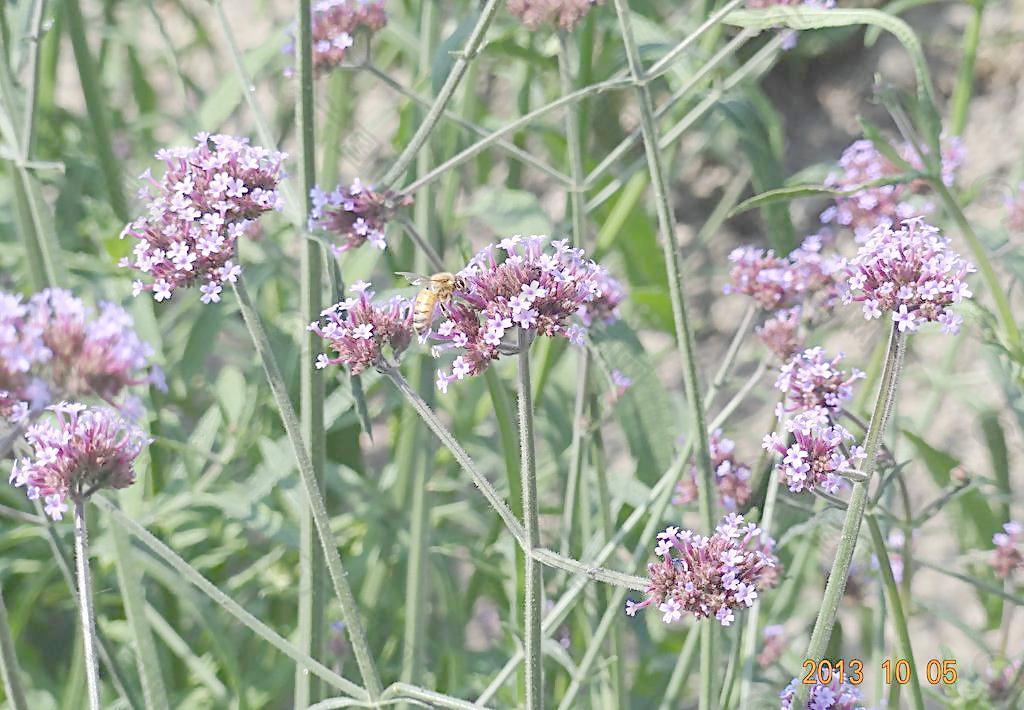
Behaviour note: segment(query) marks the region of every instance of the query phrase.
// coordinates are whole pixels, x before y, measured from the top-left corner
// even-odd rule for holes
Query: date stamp
[[[808,659],[802,664],[805,672],[801,683],[808,685],[827,685],[835,681],[856,686],[864,682],[865,665],[861,659],[854,658],[834,661],[826,659],[819,661]],[[933,658],[927,661],[924,666],[925,680],[932,685],[954,685],[958,678],[957,660]],[[886,658],[879,664],[885,685],[904,685],[910,682],[913,669],[909,661],[901,658]]]

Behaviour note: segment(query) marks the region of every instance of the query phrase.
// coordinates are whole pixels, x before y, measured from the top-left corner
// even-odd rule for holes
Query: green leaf
[[[205,99],[199,109],[198,125],[212,129],[222,125],[234,112],[245,98],[244,88],[236,72],[226,72],[222,81]],[[280,56],[284,39],[283,34],[272,34],[271,39],[245,54],[244,63],[250,76],[255,77],[275,59]]]
[[[813,197],[830,196],[834,197],[852,195],[866,189],[889,185],[905,184],[921,178],[921,174],[917,172],[911,172],[889,176],[866,182],[844,190],[840,190],[820,185],[803,184],[790,186],[767,191],[746,200],[735,207],[730,213],[730,217],[752,209],[778,202],[789,202],[794,200]]]
[[[550,234],[552,229],[551,220],[543,210],[537,197],[529,192],[501,187],[489,187],[477,191],[469,207],[464,214],[475,218],[491,229],[495,235],[504,236],[519,234]]]
[[[667,394],[666,388],[658,378],[655,368],[634,331],[620,321],[591,335],[597,362],[609,378],[612,370],[618,370],[631,379],[633,383],[616,402],[614,408],[615,416],[623,430],[636,463],[639,477],[646,483],[653,484],[661,473],[669,469],[672,463],[675,439],[683,432],[678,423],[684,420],[675,403]]]
[[[1003,499],[998,505],[999,511],[999,522],[1005,523],[1010,521],[1009,501],[1013,499],[1010,479],[1008,451],[1004,431],[997,412],[986,412],[982,418],[982,426],[992,465],[992,471]]]

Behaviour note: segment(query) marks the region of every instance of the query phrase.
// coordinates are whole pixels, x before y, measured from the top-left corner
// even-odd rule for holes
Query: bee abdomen
[[[418,334],[422,334],[430,328],[434,310],[437,300],[437,296],[431,291],[425,289],[418,293],[415,299],[413,313],[413,328]]]

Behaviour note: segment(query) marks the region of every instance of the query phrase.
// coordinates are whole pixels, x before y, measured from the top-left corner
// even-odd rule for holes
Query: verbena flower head
[[[768,349],[781,361],[785,362],[802,347],[803,342],[800,331],[802,309],[798,305],[791,308],[776,311],[773,316],[755,329],[757,336]]]
[[[1019,571],[1024,570],[1024,530],[1024,526],[1017,522],[1011,521],[1003,525],[1003,531],[993,536],[994,549],[991,562],[993,568],[1000,577],[1007,578]]]
[[[841,473],[855,470],[856,466],[865,456],[863,448],[859,446],[849,447],[849,456],[844,451],[844,445],[855,437],[843,427],[829,424],[820,410],[810,410],[797,415],[786,422],[786,430],[793,435],[794,442],[788,446],[785,438],[774,432],[765,436],[763,443],[765,449],[782,457],[777,465],[783,480],[792,492],[809,491],[818,487],[830,493],[837,493],[842,482]]]
[[[751,492],[749,481],[751,470],[749,466],[736,460],[734,451],[735,445],[733,440],[723,437],[721,429],[716,429],[709,437],[710,456],[715,475],[715,484],[722,507],[729,512],[734,511],[749,500]],[[698,498],[697,468],[695,462],[691,467],[689,474],[679,482],[673,504],[683,504],[691,502]]]
[[[377,192],[370,186],[364,185],[357,177],[349,187],[338,186],[333,192],[326,193],[316,186],[311,191],[311,211],[309,221],[310,232],[322,232],[340,241],[329,245],[336,256],[367,243],[381,250],[385,249],[385,229],[398,207],[410,205],[413,200],[409,197],[400,198],[393,191]]]
[[[456,291],[454,299],[443,307],[445,318],[432,337],[439,343],[434,349],[435,356],[447,349],[455,349],[461,352],[455,359],[450,373],[440,370],[438,374],[438,388],[445,392],[450,382],[481,373],[503,354],[514,351],[516,329],[525,330],[528,336],[564,337],[574,344],[582,345],[584,330],[569,321],[593,302],[610,302],[604,294],[610,283],[602,268],[586,258],[582,250],[570,248],[566,239],[552,242],[550,250],[545,248],[546,236],[514,236],[480,251],[459,274],[465,280],[465,289]]]
[[[551,24],[565,30],[572,30],[600,0],[508,0],[507,6],[510,13],[520,18],[521,22],[529,29],[534,30],[545,24]]]
[[[380,367],[388,366],[408,347],[412,336],[412,308],[409,300],[401,297],[395,297],[383,303],[373,303],[374,293],[366,282],[358,282],[349,289],[356,295],[325,309],[322,313],[325,322],[318,321],[309,325],[307,329],[326,340],[330,349],[336,354],[333,358],[324,353],[317,356],[316,367],[322,369],[330,365],[347,365],[353,374],[358,374],[369,366]]]
[[[837,676],[828,684],[815,684],[811,686],[806,707],[810,710],[865,710],[859,690],[855,686],[841,682]],[[793,706],[793,702],[796,692],[801,683],[800,679],[794,678],[780,694],[780,710],[790,710]]]
[[[613,389],[610,394],[610,399],[613,401],[617,400],[625,394],[633,384],[633,379],[617,369],[613,369],[610,374],[610,378]]]
[[[175,289],[200,282],[203,303],[219,302],[224,282],[233,283],[241,272],[236,260],[236,244],[254,220],[267,211],[281,209],[282,203],[277,187],[283,176],[282,165],[285,154],[250,145],[245,138],[199,133],[194,147],[163,149],[155,156],[166,163],[166,171],[158,182],[147,172],[141,177],[149,184],[140,189],[140,196],[148,202],[148,214],[129,224],[122,233],[122,238],[130,236],[137,240],[131,257],[122,258],[121,266],[135,269],[146,275],[148,282],[135,281],[135,294],[150,290],[156,302],[170,298]]]
[[[859,242],[865,240],[879,226],[896,227],[904,220],[930,210],[928,205],[916,206],[909,201],[917,184],[906,184],[883,185],[861,189],[851,194],[837,197],[834,204],[821,214],[822,223],[833,223],[850,228]],[[872,141],[863,139],[855,142],[845,149],[839,161],[840,171],[829,175],[824,184],[834,189],[848,191],[867,183],[898,175],[901,169],[879,151]],[[952,184],[955,171],[963,161],[964,155],[962,145],[958,139],[944,140],[942,160],[942,177],[947,186]],[[921,159],[911,145],[904,144],[893,148],[915,169],[922,169]]]
[[[950,241],[920,218],[903,221],[899,228],[883,228],[875,232],[846,266],[847,278],[843,301],[860,303],[866,319],[870,320],[889,313],[901,332],[915,331],[926,322],[939,322],[946,333],[958,333],[962,319],[950,307],[972,295],[965,277],[976,269],[950,248]]]
[[[684,613],[699,619],[714,617],[724,626],[728,626],[736,619],[733,611],[752,606],[759,593],[774,583],[777,560],[772,553],[774,542],[753,523],[745,523],[742,517],[734,513],[725,517],[709,538],[672,526],[659,534],[655,554],[662,559],[648,565],[647,597],[641,602],[626,601],[626,613],[632,617],[642,608],[653,605],[662,613],[662,619],[666,624],[681,620]]]
[[[58,289],[46,289],[31,298],[31,318],[41,332],[42,341],[50,353],[46,373],[55,391],[64,396],[95,395],[111,404],[129,386],[163,382],[159,370],[150,366],[152,348],[140,339],[134,329],[134,321],[124,309],[112,303],[101,303],[97,313],[69,291]]]
[[[314,72],[321,75],[343,64],[349,48],[353,46],[357,33],[362,30],[371,35],[383,28],[388,23],[383,0],[320,0],[312,4],[311,17],[312,60]],[[295,54],[294,36],[284,50],[289,54]],[[294,69],[290,68],[284,73],[288,76],[294,75]]]
[[[776,256],[773,250],[765,250],[750,246],[735,248],[729,255],[729,259],[734,265],[730,272],[730,283],[723,288],[724,293],[741,293],[752,297],[761,309],[770,310],[790,304],[798,300],[799,285],[794,272],[790,270],[788,262],[783,258]]]
[[[815,306],[827,310],[832,307],[838,294],[835,278],[841,271],[842,261],[836,258],[825,256],[821,253],[822,239],[820,235],[813,235],[806,238],[803,243],[786,257],[776,256],[773,250],[765,250],[750,246],[735,248],[728,258],[735,264],[730,271],[730,283],[723,289],[725,293],[740,293],[751,296],[762,309],[771,310],[813,300]]]
[[[842,407],[843,403],[852,397],[854,383],[865,375],[855,368],[849,373],[839,367],[843,353],[829,360],[822,347],[813,347],[795,355],[784,364],[775,383],[775,388],[786,395],[778,407],[779,413],[791,413],[817,409],[825,410],[830,414],[836,414]]]
[[[32,455],[16,460],[9,481],[17,487],[25,486],[29,499],[43,498],[46,513],[58,521],[67,509],[66,499],[84,499],[101,488],[118,489],[128,487],[135,479],[134,461],[149,441],[141,430],[128,422],[112,409],[87,407],[81,404],[64,402],[50,407],[55,416],[33,423],[25,432],[25,439],[32,449]]]
[[[50,358],[50,352],[42,341],[42,329],[30,316],[30,309],[20,296],[0,291],[0,418],[12,421],[20,421],[26,415],[33,400],[34,380],[32,374],[33,368]]]

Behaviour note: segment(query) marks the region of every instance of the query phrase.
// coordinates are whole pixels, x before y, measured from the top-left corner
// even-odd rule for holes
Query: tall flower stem
[[[100,690],[97,658],[95,617],[89,561],[88,533],[86,519],[85,498],[75,496],[74,503],[76,572],[85,661],[89,704],[90,710],[100,710]]]
[[[299,145],[299,164],[298,173],[302,218],[307,223],[310,213],[310,193],[315,184],[315,139],[314,80],[312,62],[311,0],[299,0],[296,4],[296,49],[298,90],[296,104]],[[307,504],[300,512],[300,562],[298,596],[298,646],[312,657],[319,657],[324,644],[325,579],[323,573],[323,558],[318,547],[313,519]],[[320,490],[324,490],[326,449],[324,422],[324,379],[315,371],[314,361],[317,337],[312,333],[304,333],[301,342],[300,387],[300,408],[303,439],[309,443],[309,453],[314,475]],[[322,309],[323,295],[321,245],[314,240],[305,239],[301,249],[300,278],[300,308],[305,323],[317,320]],[[294,684],[295,707],[305,707],[318,700],[322,691],[320,681],[297,665]]]
[[[487,0],[478,20],[472,30],[462,51],[458,53],[456,60],[438,94],[416,132],[398,157],[379,182],[381,189],[386,189],[402,176],[408,168],[444,113],[447,106],[465,74],[471,61],[475,58],[481,47],[488,28],[502,4],[499,0]]]
[[[914,658],[912,645],[900,592],[891,567],[885,541],[877,521],[873,515],[867,514],[866,520],[884,584],[886,598],[896,630],[900,655],[910,664],[911,705],[916,710],[924,710],[924,702],[919,680],[918,670]]]
[[[641,117],[641,125],[647,160],[657,210],[660,233],[669,284],[677,346],[683,359],[683,375],[691,416],[691,436],[695,441],[696,462],[699,473],[699,508],[702,521],[709,533],[715,528],[715,490],[704,407],[699,389],[695,342],[690,323],[681,270],[681,255],[668,185],[660,154],[658,131],[654,115],[654,106],[638,47],[633,32],[627,0],[614,0],[630,72],[635,82]],[[702,625],[700,710],[708,710],[712,707],[714,688],[713,673],[715,653],[715,635],[713,626],[709,623]]]
[[[15,710],[28,710],[28,705],[22,683],[13,640],[7,614],[2,595],[2,586],[0,586],[0,673],[2,673],[4,687],[9,704]]]
[[[362,677],[371,700],[379,697],[382,687],[353,594],[330,527],[330,520],[309,454],[302,436],[300,423],[296,414],[261,320],[249,296],[244,275],[233,285],[242,315],[262,364],[288,438],[291,444],[329,572],[341,609],[347,633]]]
[[[529,336],[521,327],[518,331],[518,361],[517,386],[522,482],[522,494],[525,534],[525,543],[528,554],[526,561],[524,602],[525,698],[527,710],[537,710],[543,707],[542,662],[542,566],[533,556],[534,550],[539,547],[539,530],[533,409],[529,365]]]
[[[894,402],[905,349],[905,338],[893,322],[890,333],[888,347],[879,390],[865,439],[865,458],[858,470],[866,479],[854,482],[848,504],[840,539],[808,648],[803,658],[818,661],[823,659],[845,589],[856,544],[868,497],[868,488],[877,464],[878,455],[886,424]],[[794,708],[801,707],[806,701],[808,686],[802,686],[797,689]]]

